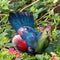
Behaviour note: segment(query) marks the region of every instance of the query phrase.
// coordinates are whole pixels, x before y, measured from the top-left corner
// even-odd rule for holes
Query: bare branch
[[[48,13],[45,13],[42,17],[38,19],[38,21],[45,17]]]
[[[8,14],[0,14],[0,16],[4,16]]]
[[[20,12],[21,12],[27,8],[33,5],[39,1],[40,0],[35,0],[37,1],[33,2],[30,4],[21,9]]]

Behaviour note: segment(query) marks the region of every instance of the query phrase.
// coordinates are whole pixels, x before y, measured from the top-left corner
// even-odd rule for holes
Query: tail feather
[[[34,23],[33,19],[34,21],[33,16],[34,15],[27,13],[23,12],[25,13],[21,12],[17,12],[15,13],[10,13],[9,17],[9,21],[14,29],[16,30],[14,31],[18,31],[19,28],[23,26],[28,26],[34,28]]]
[[[33,25],[34,21],[33,22],[34,19],[31,14],[29,15],[29,22],[31,22],[31,23],[29,24],[31,27],[34,27],[34,25]],[[32,22],[31,22],[32,21]]]
[[[21,13],[17,12],[16,15],[18,19],[21,24],[21,26],[24,26],[25,22],[24,18],[23,20],[24,17],[23,13]],[[24,23],[23,21],[24,19]]]
[[[12,26],[16,31],[20,28],[21,24],[14,13],[10,13],[9,19],[9,23],[10,22]]]

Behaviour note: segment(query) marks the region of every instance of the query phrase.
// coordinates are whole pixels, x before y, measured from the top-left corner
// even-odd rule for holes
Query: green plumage
[[[50,40],[49,41],[50,37],[49,35],[51,34],[51,30],[47,28],[43,31],[43,32],[39,40],[38,41],[36,49],[36,52],[42,53],[49,44]]]

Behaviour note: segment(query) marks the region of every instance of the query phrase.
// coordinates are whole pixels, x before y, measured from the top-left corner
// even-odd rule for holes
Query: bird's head
[[[18,29],[18,34],[21,35],[22,35],[22,32],[27,30],[27,28],[25,26]]]
[[[52,27],[49,23],[46,28],[51,29]]]
[[[48,24],[45,30],[47,34],[49,34],[52,28],[53,27],[49,24]]]
[[[50,42],[52,42],[52,27],[49,23],[46,28],[46,33],[48,34]]]
[[[15,35],[12,41],[13,44],[15,44],[17,49],[24,52],[25,51],[27,50],[27,46],[26,41],[22,39],[20,35]]]

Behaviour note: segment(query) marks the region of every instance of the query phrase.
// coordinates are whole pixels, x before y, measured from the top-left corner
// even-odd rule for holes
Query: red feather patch
[[[22,40],[18,42],[17,47],[18,49],[24,52],[27,51],[27,47],[28,49],[26,42],[27,41]]]

